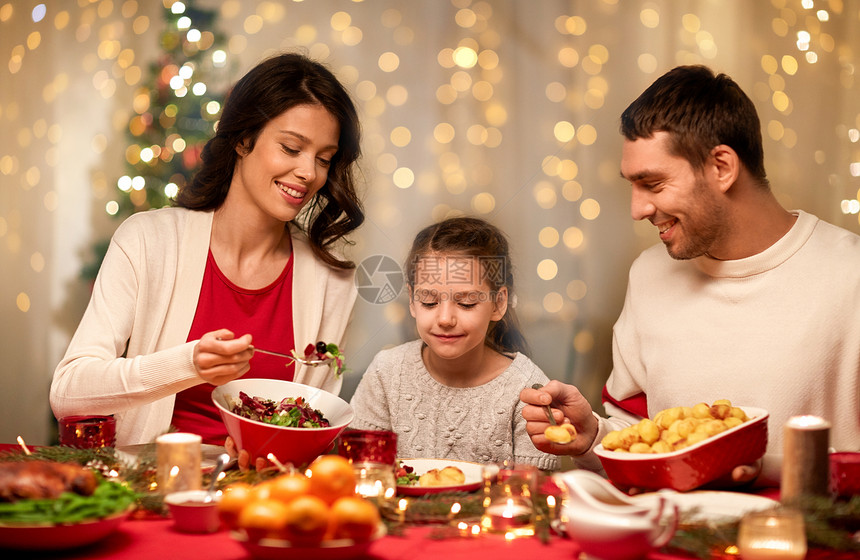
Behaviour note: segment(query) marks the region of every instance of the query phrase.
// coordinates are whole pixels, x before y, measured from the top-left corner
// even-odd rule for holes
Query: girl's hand
[[[597,434],[598,424],[592,413],[591,406],[575,386],[565,384],[553,379],[541,389],[526,388],[521,391],[520,398],[526,405],[521,413],[526,421],[526,429],[537,450],[558,455],[579,455],[589,450]],[[555,443],[547,439],[544,434],[549,424],[544,406],[550,404],[553,408],[553,414],[559,425],[568,420],[576,429],[579,435],[569,443],[563,444]]]
[[[246,334],[238,338],[234,338],[234,334],[226,329],[220,329],[203,335],[194,348],[193,357],[193,362],[199,376],[208,383],[215,386],[219,386],[240,377],[249,371],[250,367],[249,363],[253,353],[251,346],[252,338],[250,334]]]

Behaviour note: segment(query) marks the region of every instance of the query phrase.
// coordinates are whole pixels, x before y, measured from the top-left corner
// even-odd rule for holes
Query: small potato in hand
[[[552,442],[561,444],[565,444],[569,443],[575,439],[577,434],[575,427],[569,423],[565,423],[557,426],[548,426],[545,430],[544,434],[547,439]]]

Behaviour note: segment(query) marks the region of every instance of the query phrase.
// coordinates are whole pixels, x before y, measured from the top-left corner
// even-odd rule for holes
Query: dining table
[[[253,558],[236,536],[224,528],[211,533],[187,533],[177,530],[172,519],[155,513],[138,511],[120,524],[114,531],[96,542],[72,549],[39,551],[37,546],[30,550],[2,551],[4,557],[132,560],[174,559],[241,560]],[[374,540],[359,558],[382,560],[475,560],[480,557],[495,560],[525,560],[536,558],[543,560],[567,560],[580,558],[580,548],[577,543],[566,536],[550,531],[548,538],[524,537],[509,539],[503,535],[480,533],[475,535],[459,533],[452,527],[450,532],[440,532],[440,523],[427,523],[407,526]],[[858,560],[857,553],[810,548],[805,560]],[[682,560],[696,557],[683,551],[661,549],[650,551],[647,560]],[[306,556],[310,560],[318,558],[340,558],[329,550],[327,554],[315,554]],[[778,499],[778,489],[762,490],[761,495]],[[305,558],[284,550],[283,559]],[[0,453],[15,448],[15,444],[0,444]],[[730,554],[720,558],[732,558]]]
[[[207,534],[183,533],[176,530],[171,519],[131,519],[122,523],[117,530],[100,541],[77,549],[61,551],[50,551],[39,554],[27,551],[27,558],[109,559],[113,560],[194,559],[219,560],[245,560],[251,557],[244,547],[225,530]],[[401,536],[385,536],[373,542],[362,558],[382,560],[475,560],[479,558],[490,558],[494,560],[526,560],[537,558],[544,560],[569,560],[579,558],[580,550],[577,544],[568,538],[554,535],[545,543],[534,537],[509,540],[499,535],[483,535],[472,537],[439,539],[432,536],[435,526],[428,525],[407,528]],[[857,553],[832,551],[812,548],[807,554],[807,560],[857,560]],[[682,553],[656,550],[648,554],[647,560],[684,560],[696,557]],[[297,558],[285,551],[284,560]]]

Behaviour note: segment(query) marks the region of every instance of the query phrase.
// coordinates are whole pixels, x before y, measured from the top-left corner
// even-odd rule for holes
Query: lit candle
[[[535,532],[535,507],[532,499],[537,478],[537,468],[526,465],[500,464],[492,465],[485,465],[482,474],[484,482],[484,510],[481,520],[481,526],[484,531],[505,534],[506,538],[525,536],[533,536]]]
[[[830,423],[819,417],[813,416],[796,416],[789,419],[784,426],[784,449],[782,465],[781,496],[784,502],[806,495],[827,495],[829,487],[829,435]]]
[[[556,499],[553,495],[548,495],[546,500],[548,507],[548,516],[550,523],[555,519],[556,503]]]
[[[741,520],[738,536],[738,548],[743,560],[801,560],[806,556],[807,548],[803,518],[799,511],[791,510],[777,510],[773,511],[756,512],[749,514]]]
[[[380,497],[384,499],[389,499],[393,497],[396,492],[396,483],[393,468],[387,465],[371,464],[352,464],[356,475],[356,483],[355,492],[364,497]]]
[[[161,435],[156,440],[157,468],[156,479],[159,491],[163,494],[179,491],[200,489],[202,481],[201,462],[201,449],[202,441],[201,436],[195,434],[178,432]]]
[[[31,452],[25,443],[21,435],[17,436],[17,441],[20,446],[23,450],[26,455],[31,455]]]
[[[282,473],[291,473],[295,470],[293,466],[290,462],[289,466],[282,464],[273,453],[268,453],[267,457],[278,469]]]
[[[398,503],[399,520],[401,524],[405,522],[405,512],[408,506],[408,502],[406,498],[401,498]]]
[[[511,499],[504,503],[498,503],[492,504],[486,508],[482,522],[485,528],[492,532],[511,533],[517,536],[530,536],[534,534],[534,521],[533,516],[534,512],[532,508],[526,505],[520,503],[516,503]]]
[[[449,521],[452,521],[457,514],[461,511],[461,504],[458,502],[456,502],[451,506],[448,518]]]

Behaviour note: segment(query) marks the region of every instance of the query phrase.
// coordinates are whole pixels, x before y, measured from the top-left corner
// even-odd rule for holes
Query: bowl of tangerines
[[[252,557],[265,560],[286,557],[323,559],[359,557],[366,554],[371,543],[385,534],[385,528],[376,505],[355,493],[356,480],[352,465],[343,457],[336,455],[322,455],[313,461],[305,472],[294,471],[284,472],[256,484],[236,482],[225,487],[218,505],[219,515],[222,521],[231,531],[231,536],[243,545]]]

